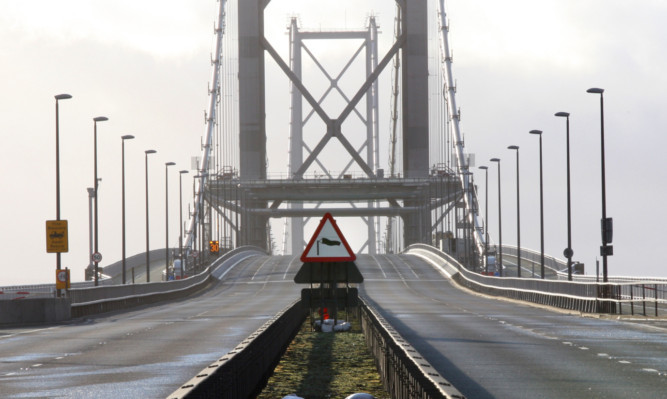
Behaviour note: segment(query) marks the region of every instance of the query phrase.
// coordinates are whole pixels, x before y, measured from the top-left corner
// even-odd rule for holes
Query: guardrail
[[[171,394],[167,399],[200,398],[207,398],[211,397],[232,399],[253,397],[261,391],[279,360],[307,316],[307,310],[301,300],[297,300],[275,316],[231,351],[217,361],[207,367]],[[359,309],[362,326],[367,345],[375,357],[379,372],[385,387],[394,399],[464,399],[463,395],[444,378],[409,344],[402,338],[376,310],[361,298]]]
[[[443,398],[464,399],[463,395],[443,377],[406,341],[393,328],[379,313],[361,297],[361,321],[366,343],[375,358],[378,371],[385,388],[390,394],[393,399],[410,399],[415,398],[428,399]]]
[[[200,274],[181,280],[161,282],[105,286],[71,289],[68,294],[72,302],[72,317],[80,317],[85,315],[105,312],[187,296],[202,289],[206,288],[211,281],[212,275],[217,269],[236,256],[244,252],[255,253],[266,253],[257,247],[245,246],[231,250],[216,260]]]
[[[276,315],[227,354],[201,371],[197,376],[191,379],[170,395],[167,399],[196,398],[208,398],[213,397],[227,399],[249,398],[258,393],[265,384],[282,355],[306,318],[306,309],[298,299]]]
[[[454,258],[435,248],[424,244],[413,244],[407,248],[405,252],[421,256],[443,270],[457,283],[470,289],[486,294],[505,297],[588,313],[602,313],[623,314],[625,308],[626,313],[635,314],[641,307],[643,315],[659,315],[659,309],[667,310],[667,283],[658,281],[629,282],[621,283],[602,283],[535,279],[529,278],[502,278],[477,274],[462,267]],[[653,311],[647,313],[647,305]]]

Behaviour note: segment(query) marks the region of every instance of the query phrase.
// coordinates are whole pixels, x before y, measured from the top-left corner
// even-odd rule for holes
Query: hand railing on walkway
[[[667,283],[662,281],[647,281],[605,283],[535,279],[531,278],[516,278],[485,276],[467,270],[449,255],[431,246],[423,244],[413,244],[406,249],[406,253],[416,255],[426,259],[444,272],[461,285],[478,292],[490,295],[499,296],[588,313],[637,314],[657,316],[667,310]]]

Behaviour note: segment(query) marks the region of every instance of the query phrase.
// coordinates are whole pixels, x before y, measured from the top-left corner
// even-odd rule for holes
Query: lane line
[[[382,267],[382,266],[378,260],[377,260],[375,255],[371,255],[372,258],[376,264],[377,264],[385,279],[387,278],[387,276]]]
[[[283,276],[283,280],[286,280],[287,273],[288,273],[294,261],[299,258],[298,256],[294,256],[293,258],[288,265],[288,266]]]
[[[260,266],[255,272],[252,277],[251,280],[251,281],[255,279],[255,278],[259,272],[264,266],[264,265],[272,259],[274,258],[270,256],[260,265]]]

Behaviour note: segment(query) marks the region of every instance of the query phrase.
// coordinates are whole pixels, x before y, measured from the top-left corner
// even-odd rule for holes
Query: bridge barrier
[[[71,313],[70,306],[71,302],[69,298],[27,298],[25,299],[0,301],[0,325],[21,325],[41,323],[54,323],[71,319]]]
[[[629,282],[621,283],[604,283],[516,278],[486,276],[471,272],[463,267],[451,256],[431,246],[423,244],[413,244],[406,249],[406,253],[416,255],[426,259],[439,268],[460,285],[481,293],[496,296],[501,296],[555,307],[589,313],[605,313],[620,314],[624,312],[633,314],[641,308],[644,316],[653,315],[658,316],[661,308],[663,313],[667,307],[667,283],[659,281]],[[647,312],[647,303],[653,311]]]
[[[103,286],[71,289],[68,294],[71,299],[71,317],[77,317],[122,309],[153,303],[160,301],[185,297],[208,287],[216,276],[216,271],[244,254],[248,255],[262,253],[267,253],[257,247],[243,246],[230,251],[214,261],[212,265],[199,274],[182,280],[177,280],[162,282]]]
[[[426,399],[444,398],[461,399],[465,397],[443,377],[406,341],[393,328],[379,313],[361,297],[361,316],[362,328],[367,345],[375,358],[379,373],[385,388],[391,395],[392,399],[408,399],[417,398]]]
[[[224,399],[233,399],[254,397],[266,383],[284,352],[306,318],[307,312],[301,301],[297,300],[276,315],[232,350],[218,360],[204,369],[197,375],[168,396],[168,399],[195,398],[207,398],[214,397]]]
[[[167,399],[200,398],[207,398],[211,397],[232,399],[253,397],[261,391],[282,356],[307,316],[307,306],[303,305],[301,300],[297,300],[280,312],[226,355],[210,365],[171,394]],[[366,342],[376,360],[376,364],[385,387],[394,399],[464,399],[463,395],[444,378],[410,345],[404,340],[369,303],[361,298],[358,309]]]

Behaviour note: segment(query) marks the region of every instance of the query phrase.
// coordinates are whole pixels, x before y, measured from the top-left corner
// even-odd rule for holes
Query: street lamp
[[[497,163],[498,175],[498,213],[499,235],[499,242],[497,254],[498,261],[497,263],[499,276],[502,277],[503,274],[502,269],[503,269],[502,262],[502,229],[501,208],[502,210],[501,203],[501,189],[500,166],[500,158],[493,158],[489,161]]]
[[[479,166],[479,170],[480,169],[485,171],[485,217],[484,222],[485,220],[485,249],[484,247],[485,252],[484,256],[485,266],[485,271],[488,276],[488,242],[489,238],[488,229],[488,166]]]
[[[59,94],[55,95],[56,105],[55,103],[56,123],[56,190],[56,220],[60,221],[60,183],[59,140],[59,101],[62,100],[70,99],[73,97],[68,94]],[[61,269],[61,252],[56,252],[56,270]]]
[[[519,165],[519,146],[514,145],[510,145],[507,149],[516,150],[516,158],[517,192],[517,276],[521,279],[521,255],[520,232],[520,204]]]
[[[183,174],[189,173],[188,170],[180,170],[179,173],[179,207],[180,221],[179,226],[180,230],[179,241],[179,252],[181,260],[181,278],[182,280],[185,267],[185,260],[186,260],[183,256],[183,228],[182,205],[182,178]]]
[[[200,201],[195,204],[194,203],[195,221],[199,220],[199,231],[198,235],[199,239],[199,256],[195,259],[199,259],[199,264],[200,266],[204,264],[204,224],[205,210],[201,208],[205,197],[205,193],[204,188],[205,180],[208,176],[208,171],[202,171],[202,173],[198,175],[193,176],[193,179],[200,179],[199,190],[200,197]],[[194,187],[194,180],[193,182],[193,189]],[[197,231],[194,225],[195,231]]]
[[[564,112],[557,112],[554,116],[566,118],[566,145],[567,179],[567,247],[564,252],[567,259],[568,277],[568,281],[572,281],[572,259],[573,253],[571,241],[571,210],[570,167],[570,151],[569,118],[570,113]]]
[[[150,266],[149,243],[149,203],[148,180],[148,155],[156,153],[156,150],[149,149],[145,151],[145,174],[146,212],[146,282],[150,282]]]
[[[94,195],[94,188],[89,187],[87,188],[89,203],[88,201],[89,219],[89,252],[92,256],[93,252],[93,210],[92,206]],[[89,255],[89,263],[86,269],[86,273],[85,278],[87,281],[90,272],[94,272],[93,257]]]
[[[134,139],[134,136],[130,135],[125,135],[121,137],[122,141],[122,284],[124,285],[126,282],[126,240],[125,233],[126,228],[125,223],[125,141],[127,140]]]
[[[94,253],[97,254],[99,250],[98,243],[99,245],[98,236],[98,186],[99,182],[98,178],[97,155],[97,123],[105,121],[109,119],[104,116],[93,117],[94,125],[94,186],[93,190],[94,202]],[[94,285],[98,287],[98,263],[99,265],[98,256],[94,256]]]
[[[540,231],[541,253],[540,261],[541,271],[541,279],[545,278],[544,250],[544,223],[543,200],[543,179],[542,164],[543,166],[542,157],[542,130],[532,130],[528,133],[539,135],[539,153],[540,175]]]
[[[169,221],[168,214],[169,216],[168,207],[169,203],[168,199],[169,195],[168,184],[168,167],[176,164],[173,162],[166,162],[165,165],[165,233],[166,231],[165,256],[166,260],[165,265],[165,279],[168,279],[168,275],[169,271],[168,272],[169,262]]]
[[[607,245],[612,242],[613,229],[612,218],[607,219],[606,212],[606,199],[605,164],[604,122],[604,106],[603,95],[604,89],[598,88],[590,88],[586,92],[596,94],[600,94],[601,135],[601,183],[602,218],[601,222],[602,238],[601,254],[603,258],[603,282],[608,283],[608,263],[607,256],[613,254],[613,247]]]

